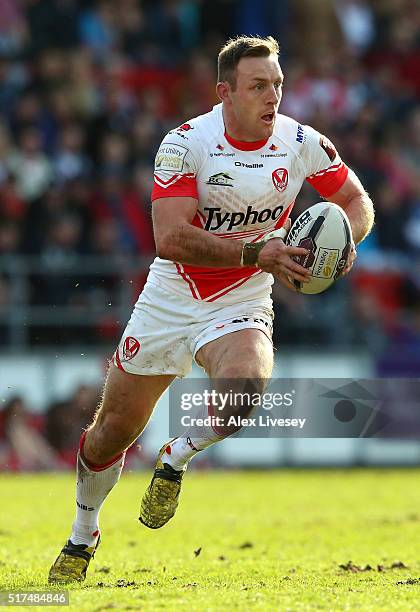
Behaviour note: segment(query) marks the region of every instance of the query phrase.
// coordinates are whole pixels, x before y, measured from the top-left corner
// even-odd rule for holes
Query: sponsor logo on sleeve
[[[283,192],[287,188],[288,182],[288,173],[287,169],[283,168],[277,168],[272,173],[272,180],[275,187],[279,192]]]
[[[181,145],[169,143],[166,143],[161,145],[157,153],[155,163],[155,169],[160,170],[176,172],[182,172],[186,155],[189,149]]]
[[[304,143],[305,139],[305,133],[303,128],[302,125],[299,124],[298,126],[296,138],[296,141],[302,144]]]

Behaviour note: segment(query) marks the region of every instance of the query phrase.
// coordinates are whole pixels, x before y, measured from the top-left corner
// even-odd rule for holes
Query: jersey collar
[[[264,139],[252,142],[248,142],[237,140],[228,135],[229,134],[225,131],[224,135],[229,144],[235,148],[244,151],[254,151],[259,149],[263,147],[267,143],[269,139]]]

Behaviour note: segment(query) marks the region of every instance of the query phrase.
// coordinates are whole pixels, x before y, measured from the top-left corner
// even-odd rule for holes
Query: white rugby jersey
[[[236,239],[255,242],[285,223],[304,181],[308,180],[323,197],[327,198],[338,191],[347,178],[348,170],[329,140],[309,126],[303,126],[291,118],[277,114],[273,135],[266,140],[250,143],[233,140],[225,131],[221,103],[208,113],[195,118],[168,133],[163,140],[156,156],[152,201],[164,197],[188,196],[198,199],[198,209],[192,224],[223,239]],[[273,282],[273,276],[254,267],[212,268],[171,262],[157,257],[151,266],[149,279],[171,290],[197,300],[216,301],[225,304],[254,299],[268,293]]]

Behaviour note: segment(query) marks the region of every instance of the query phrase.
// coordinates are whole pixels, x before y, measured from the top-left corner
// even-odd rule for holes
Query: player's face
[[[234,90],[229,86],[229,101],[226,109],[230,117],[231,128],[239,135],[239,139],[250,141],[268,138],[272,135],[274,128],[277,111],[282,97],[283,74],[280,67],[277,56],[272,55],[268,57],[245,57],[239,61],[236,72],[236,86]]]

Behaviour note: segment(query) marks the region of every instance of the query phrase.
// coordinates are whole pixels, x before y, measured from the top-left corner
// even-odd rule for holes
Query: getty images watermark
[[[420,440],[420,379],[275,379],[264,381],[254,381],[247,379],[220,380],[198,379],[182,379],[174,382],[170,389],[169,434],[173,436],[181,436],[193,427],[197,436],[208,427],[229,428],[241,437],[364,438],[376,437]]]
[[[271,414],[261,413],[256,416],[250,416],[248,412],[253,412],[256,408],[260,408],[264,411],[272,411],[276,408],[282,407],[287,408],[293,405],[294,388],[290,392],[280,393],[237,391],[229,390],[224,392],[213,389],[204,389],[201,393],[181,392],[181,410],[190,412],[180,416],[180,422],[184,428],[209,426],[214,427],[259,427],[263,428],[282,427],[297,427],[302,430],[307,418],[298,418],[278,417]],[[202,407],[207,408],[207,415],[197,416],[196,411]],[[241,415],[241,409],[246,407],[250,409],[243,412],[249,416]],[[208,414],[208,409],[211,409],[211,414]],[[223,414],[233,412],[233,414]]]

